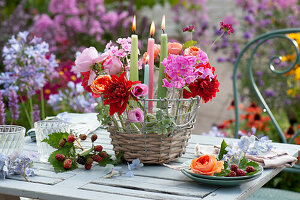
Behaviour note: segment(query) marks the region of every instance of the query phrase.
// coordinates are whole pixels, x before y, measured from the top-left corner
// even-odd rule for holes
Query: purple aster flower
[[[20,114],[19,109],[18,100],[18,96],[15,90],[10,90],[8,94],[8,100],[9,98],[8,105],[8,106],[10,110],[12,118],[12,120],[16,122],[17,121],[19,117],[19,112]]]
[[[3,102],[3,98],[1,90],[0,91],[0,124],[3,125],[5,124],[5,106]]]

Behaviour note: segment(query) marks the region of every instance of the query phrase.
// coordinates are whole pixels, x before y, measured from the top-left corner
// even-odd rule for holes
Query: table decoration
[[[92,93],[95,98],[101,97],[99,119],[103,125],[107,125],[112,140],[112,144],[116,153],[123,152],[124,160],[131,161],[138,158],[142,163],[159,164],[166,163],[180,157],[185,151],[191,131],[195,122],[196,113],[200,104],[201,100],[205,103],[213,99],[218,91],[219,82],[215,73],[215,68],[210,66],[207,54],[202,50],[195,46],[197,42],[191,39],[183,45],[178,43],[170,43],[166,45],[167,38],[163,34],[161,57],[165,57],[160,64],[164,67],[164,76],[161,72],[158,88],[163,87],[167,89],[166,97],[164,99],[165,94],[160,92],[159,99],[154,99],[153,80],[154,61],[155,53],[158,55],[156,49],[160,46],[154,44],[155,38],[148,38],[148,49],[147,53],[149,57],[149,74],[148,81],[149,89],[146,84],[147,80],[143,83],[136,78],[132,78],[132,69],[136,70],[137,63],[136,57],[131,55],[136,52],[136,47],[133,47],[133,38],[120,38],[116,41],[117,46],[111,42],[107,44],[105,51],[97,56],[97,51],[92,47],[84,50],[76,59],[73,70],[82,73],[83,77],[82,84],[87,91]],[[154,23],[151,24],[151,35],[154,37]],[[93,58],[86,52],[93,51]],[[133,24],[133,33],[135,29],[134,23],[136,19],[134,17]],[[220,27],[227,33],[226,27]],[[194,29],[188,30],[191,35]],[[168,53],[166,57],[166,49],[168,49]],[[145,108],[148,104],[148,110]],[[130,81],[128,79],[130,73]],[[148,98],[144,97],[148,94]]]
[[[39,121],[34,123],[35,131],[36,135],[36,139],[39,155],[40,153],[40,161],[43,162],[47,162],[49,156],[54,149],[53,150],[53,146],[47,144],[42,142],[44,140],[49,137],[50,134],[57,132],[69,132],[70,130],[70,123],[65,122],[60,120],[42,120],[44,121]]]
[[[115,165],[119,163],[122,153],[117,154],[115,160],[112,160],[110,155],[105,151],[103,151],[103,147],[100,145],[94,145],[94,143],[98,138],[97,134],[93,134],[90,139],[92,143],[91,148],[87,149],[83,148],[80,142],[81,139],[83,141],[87,139],[87,135],[82,134],[77,138],[74,134],[70,134],[67,132],[55,132],[48,135],[48,138],[43,139],[42,142],[47,144],[51,146],[54,151],[52,151],[48,158],[48,162],[54,167],[54,171],[57,173],[75,169],[78,168],[78,164],[83,165],[86,170],[91,170],[93,163],[97,163],[101,166],[105,166],[109,164]]]
[[[18,152],[22,152],[23,151],[23,147],[24,141],[25,131],[26,131],[24,127],[15,125],[0,125],[0,154],[6,155],[7,156],[16,151]]]

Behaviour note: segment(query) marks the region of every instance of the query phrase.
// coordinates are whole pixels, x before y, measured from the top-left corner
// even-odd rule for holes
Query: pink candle
[[[148,95],[148,99],[153,99],[153,84],[154,66],[154,45],[155,41],[152,37],[154,36],[155,28],[154,22],[153,21],[150,28],[150,32],[151,38],[149,38],[148,39],[148,44],[147,53],[149,57],[149,63],[148,61],[149,67],[149,82]],[[153,107],[153,101],[149,101],[148,106],[148,112],[151,113],[152,113]]]

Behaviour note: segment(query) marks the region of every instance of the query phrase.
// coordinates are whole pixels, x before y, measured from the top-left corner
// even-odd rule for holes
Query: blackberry
[[[236,171],[236,175],[239,176],[245,176],[245,172],[241,169],[239,169]]]
[[[246,169],[246,170],[248,173],[256,171],[255,170],[253,166],[248,166]]]
[[[86,158],[83,156],[79,156],[77,160],[78,163],[82,165],[85,165],[86,161]]]
[[[229,175],[227,176],[231,177],[235,177],[236,176],[236,172],[234,171],[230,171]]]
[[[232,164],[230,168],[231,170],[236,172],[238,170],[238,166],[234,164]]]
[[[97,138],[98,138],[96,134],[93,134],[91,137],[91,141],[93,142],[97,140]]]

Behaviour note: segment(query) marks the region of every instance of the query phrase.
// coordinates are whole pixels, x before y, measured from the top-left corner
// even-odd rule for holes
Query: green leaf
[[[188,86],[184,86],[183,89],[184,89],[191,93],[191,91],[189,87]]]
[[[48,161],[54,168],[54,170],[56,173],[63,172],[76,169],[78,166],[76,160],[71,160],[73,161],[70,169],[68,170],[66,170],[63,166],[63,162],[59,162],[55,157],[56,154],[62,154],[66,156],[64,157],[74,157],[75,152],[75,148],[73,144],[72,146],[65,146],[58,149],[50,154]],[[74,153],[71,153],[72,152]]]
[[[187,41],[183,46],[183,49],[190,48],[188,47],[193,46],[198,43],[196,42],[198,41],[195,41],[189,40],[191,41]]]
[[[110,155],[108,154],[107,153],[107,157],[102,159],[102,161],[98,164],[101,166],[106,166],[108,164],[116,165],[119,164],[123,155],[123,153],[119,153],[116,155],[116,159],[114,160],[112,160]]]
[[[256,168],[253,172],[247,173],[246,171],[245,175],[248,176],[256,174],[259,170],[256,170]]]
[[[260,168],[259,164],[257,162],[253,161],[249,161],[247,164],[247,166],[253,166],[255,170],[256,169],[259,170]]]
[[[230,172],[230,170],[229,169],[225,169],[223,170],[219,173],[214,173],[214,176],[228,176]]]
[[[249,165],[246,165],[249,163],[247,158],[245,156],[240,160],[239,164],[239,168],[242,169],[247,169],[245,168]]]
[[[218,156],[218,160],[222,160],[225,153],[226,155],[228,151],[225,150],[225,148],[228,146],[224,139],[223,140],[221,144],[221,148]]]
[[[47,143],[54,148],[57,148],[55,149],[59,148],[59,142],[60,140],[65,138],[66,140],[67,138],[69,134],[70,133],[64,132],[56,132],[54,133],[53,133],[47,136],[49,137],[44,139],[43,138],[42,142],[46,142]]]

